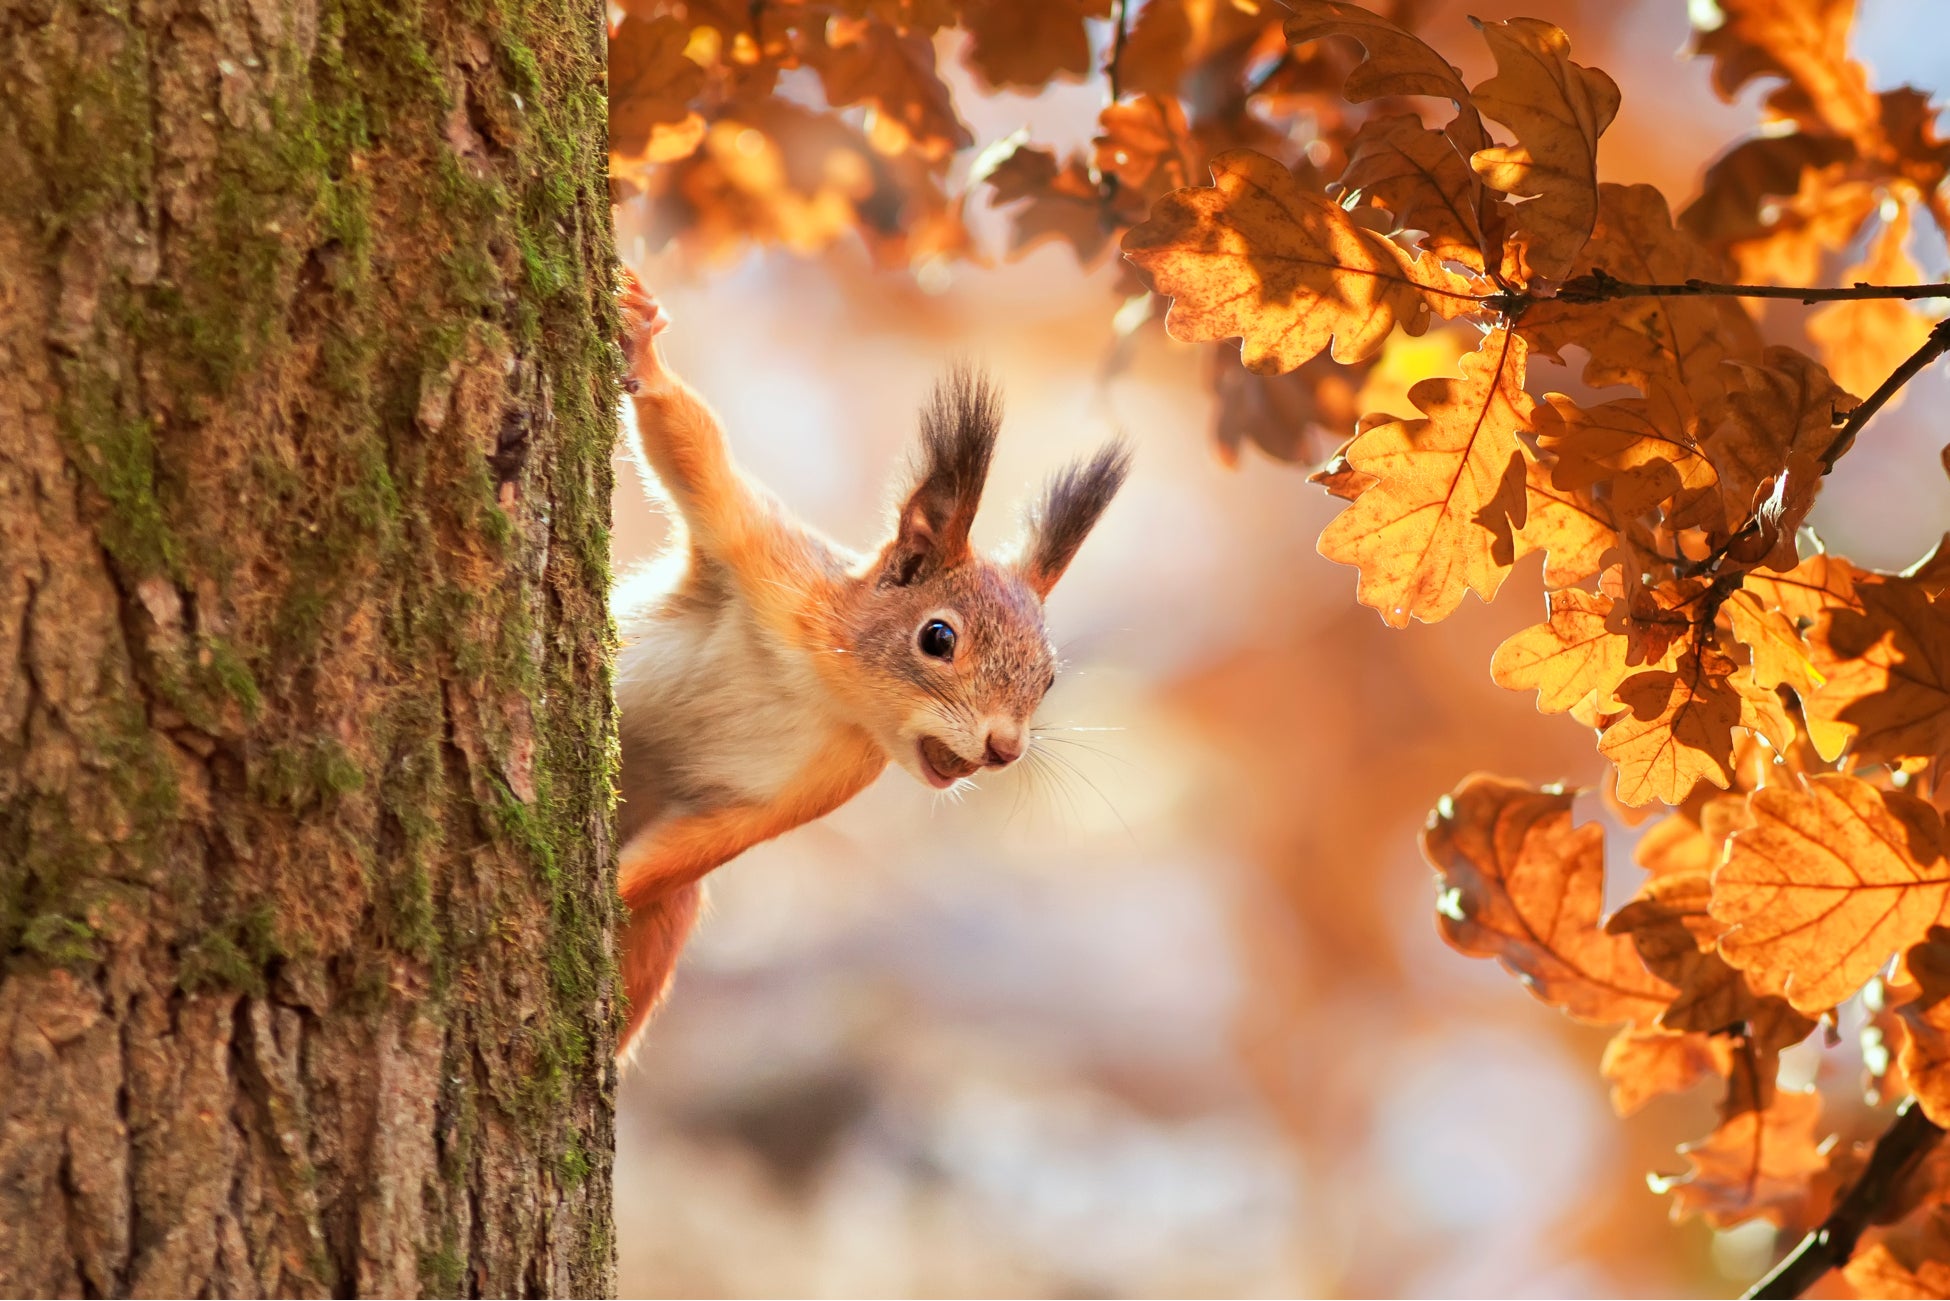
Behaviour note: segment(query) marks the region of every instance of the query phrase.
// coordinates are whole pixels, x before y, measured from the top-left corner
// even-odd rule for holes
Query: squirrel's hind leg
[[[701,912],[704,897],[702,881],[692,880],[630,907],[621,947],[621,973],[629,1004],[628,1020],[618,1039],[617,1056],[626,1057],[638,1035],[667,993],[678,957]]]

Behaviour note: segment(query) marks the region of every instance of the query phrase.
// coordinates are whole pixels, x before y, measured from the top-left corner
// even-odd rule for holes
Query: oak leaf
[[[1651,1023],[1674,992],[1644,969],[1629,939],[1605,934],[1600,924],[1603,895],[1603,829],[1596,823],[1572,826],[1572,794],[1478,773],[1441,800],[1421,838],[1424,856],[1438,871],[1442,891],[1437,922],[1445,941],[1466,955],[1495,958],[1541,999],[1585,1021]]]
[[[1828,680],[1805,701],[1810,719],[1832,726],[1851,739],[1851,754],[1857,762],[1898,763],[1908,759],[1929,760],[1950,750],[1950,600],[1930,597],[1924,585],[1898,576],[1864,576],[1853,584],[1859,609],[1830,608],[1810,638],[1816,666]]]
[[[1697,1213],[1717,1229],[1760,1217],[1778,1225],[1797,1214],[1809,1194],[1810,1183],[1827,1165],[1816,1139],[1821,1097],[1815,1092],[1780,1091],[1765,1110],[1742,1110],[1725,1119],[1707,1139],[1680,1148],[1693,1167],[1683,1176],[1650,1179],[1655,1192],[1673,1192],[1673,1219]]]
[[[1839,386],[1854,393],[1871,393],[1892,372],[1927,342],[1933,323],[1900,299],[1882,298],[1839,301],[1827,304],[1810,314],[1805,326],[1830,374]],[[1843,283],[1888,286],[1913,285],[1924,282],[1920,270],[1905,250],[1911,227],[1908,207],[1897,207],[1897,215],[1877,234],[1866,261],[1843,272]],[[1900,389],[1884,406],[1893,407],[1903,399]]]
[[[1815,1023],[1796,1012],[1784,999],[1756,992],[1741,973],[1724,960],[1715,947],[1726,927],[1710,915],[1711,885],[1706,872],[1663,875],[1646,882],[1635,899],[1616,913],[1607,924],[1608,933],[1630,936],[1647,968],[1678,990],[1657,1024],[1670,1032],[1739,1033],[1759,1060],[1762,1106],[1772,1084],[1774,1063],[1780,1052],[1807,1037]]]
[[[1510,245],[1519,279],[1565,278],[1595,227],[1599,206],[1596,164],[1597,139],[1615,116],[1621,100],[1618,87],[1606,73],[1571,62],[1569,40],[1561,29],[1536,19],[1517,18],[1501,23],[1479,24],[1496,62],[1498,73],[1474,88],[1473,99],[1481,114],[1511,127],[1517,143],[1476,150],[1471,164],[1488,185],[1502,192],[1531,198],[1514,210]]]
[[[1412,115],[1374,117],[1363,124],[1348,146],[1348,163],[1337,183],[1347,192],[1390,211],[1398,229],[1422,232],[1421,246],[1435,256],[1482,271],[1493,256],[1492,242],[1485,233],[1483,215],[1490,198],[1454,143],[1445,133],[1428,128]]]
[[[1553,456],[1552,481],[1560,487],[1580,489],[1607,482],[1609,501],[1619,519],[1633,519],[1678,497],[1673,509],[1680,511],[1714,488],[1718,478],[1710,462],[1686,436],[1653,420],[1650,404],[1643,399],[1623,399],[1583,409],[1559,394],[1549,394],[1536,415],[1539,446]]]
[[[1092,72],[1087,19],[1107,17],[1111,0],[962,0],[962,23],[971,38],[965,60],[990,88],[1016,87],[1038,93],[1057,76],[1082,77]]]
[[[1009,254],[1017,256],[1052,238],[1069,244],[1081,265],[1092,265],[1108,246],[1117,226],[1104,206],[1102,192],[1081,155],[1060,163],[1054,152],[1025,144],[1019,137],[1012,137],[984,153],[971,179],[989,184],[996,205],[1022,204],[1014,213],[1009,240]]]
[[[1524,352],[1522,341],[1504,329],[1486,335],[1481,350],[1462,359],[1460,379],[1429,379],[1415,386],[1410,395],[1424,418],[1389,421],[1362,432],[1346,449],[1349,466],[1378,480],[1328,525],[1317,544],[1323,557],[1359,568],[1358,600],[1376,609],[1390,626],[1405,627],[1411,618],[1434,623],[1456,610],[1468,589],[1490,601],[1510,570],[1514,557],[1513,528],[1524,521],[1523,451],[1516,434],[1528,426],[1533,401],[1523,392]]]
[[[1396,23],[1357,4],[1333,0],[1292,0],[1284,34],[1295,47],[1330,36],[1346,36],[1360,42],[1367,56],[1348,73],[1342,93],[1351,102],[1359,103],[1380,97],[1421,96],[1448,99],[1473,118],[1475,112],[1470,91],[1457,70],[1437,51]]]
[[[1731,680],[1736,665],[1712,648],[1694,648],[1681,654],[1671,670],[1644,671],[1624,680],[1614,692],[1628,712],[1605,730],[1597,748],[1618,767],[1617,797],[1630,806],[1641,806],[1655,799],[1677,805],[1702,780],[1724,789],[1731,781],[1732,729],[1741,723],[1741,699]]]
[[[1724,398],[1700,443],[1719,476],[1721,503],[1730,527],[1777,495],[1780,499],[1769,551],[1783,532],[1789,537],[1811,502],[1824,467],[1820,459],[1833,441],[1840,418],[1855,403],[1815,360],[1792,348],[1772,346],[1756,362],[1736,362],[1730,375],[1723,376]],[[1793,569],[1791,559],[1782,569]]]
[[[651,150],[653,135],[661,129],[667,132],[684,131],[693,149],[703,135],[703,119],[691,110],[691,100],[704,88],[705,70],[685,55],[690,33],[689,25],[665,15],[646,19],[626,14],[609,39],[609,142],[611,151],[624,158],[642,158]],[[667,149],[660,161],[669,161]]]
[[[1813,664],[1810,649],[1793,622],[1781,610],[1766,607],[1757,591],[1741,590],[1730,595],[1721,608],[1727,614],[1734,637],[1750,648],[1752,678],[1763,687],[1791,686],[1804,699],[1825,680]]]
[[[1513,691],[1536,690],[1538,711],[1545,713],[1562,713],[1595,693],[1608,703],[1614,688],[1635,669],[1628,657],[1627,641],[1606,625],[1614,600],[1606,595],[1570,588],[1552,592],[1548,599],[1548,620],[1512,635],[1497,648],[1491,662],[1491,677],[1497,684]]]
[[[1856,1251],[1844,1268],[1844,1276],[1856,1295],[1898,1301],[1933,1301],[1950,1295],[1950,1204],[1928,1205]]]
[[[1634,1114],[1655,1096],[1686,1091],[1704,1079],[1724,1077],[1730,1069],[1732,1049],[1725,1039],[1694,1033],[1682,1033],[1628,1026],[1618,1031],[1605,1047],[1600,1066],[1601,1075],[1610,1085],[1610,1100],[1620,1118]]]
[[[1909,950],[1903,962],[1908,974],[1918,986],[1917,996],[1896,1009],[1907,1031],[1899,1056],[1900,1067],[1907,1086],[1933,1121],[1943,1126],[1950,1118],[1950,930],[1933,927],[1927,939]]]
[[[1220,456],[1229,464],[1236,463],[1242,447],[1250,442],[1278,461],[1310,460],[1308,449],[1313,438],[1328,438],[1343,444],[1357,421],[1359,384],[1372,362],[1343,367],[1324,354],[1283,375],[1258,375],[1243,368],[1235,349],[1217,344],[1211,350],[1211,386],[1217,402],[1215,429]],[[1356,477],[1364,485],[1373,480],[1367,476]],[[1341,491],[1329,484],[1329,491],[1342,496]],[[1316,475],[1311,482],[1326,483]]]
[[[1330,346],[1336,361],[1355,362],[1372,354],[1397,324],[1417,332],[1431,321],[1431,308],[1451,315],[1474,305],[1466,282],[1427,255],[1418,260],[1390,240],[1357,225],[1341,207],[1302,186],[1284,164],[1251,150],[1232,150],[1212,160],[1213,186],[1180,189],[1159,200],[1150,219],[1124,235],[1123,249],[1157,291],[1174,299],[1166,323],[1173,337],[1194,342],[1241,337],[1246,368],[1260,373],[1289,371]]]
[[[973,143],[973,137],[957,116],[948,89],[936,73],[934,45],[926,35],[916,32],[903,34],[880,22],[835,20],[828,25],[828,38],[815,59],[828,102],[835,107],[866,103],[875,109],[869,136],[881,153],[897,153],[909,147],[928,160],[938,162]]]
[[[1651,418],[1660,428],[1696,436],[1702,410],[1718,400],[1725,387],[1722,362],[1758,356],[1762,347],[1753,322],[1735,300],[1706,296],[1623,298],[1592,304],[1550,298],[1531,305],[1516,327],[1536,351],[1561,362],[1563,349],[1574,345],[1590,353],[1581,373],[1584,382],[1597,390],[1622,383],[1634,386],[1648,401]],[[1598,268],[1621,280],[1664,284],[1695,278],[1724,279],[1726,264],[1688,233],[1673,226],[1664,195],[1653,186],[1600,185],[1597,225],[1572,271],[1581,276]]]
[[[1855,594],[1856,582],[1861,571],[1845,559],[1819,552],[1802,561],[1792,570],[1776,573],[1753,571],[1743,577],[1743,590],[1756,598],[1763,608],[1775,609],[1799,625],[1811,625],[1824,613],[1833,608],[1860,610],[1862,605]]]
[[[1583,581],[1602,570],[1605,556],[1619,540],[1609,507],[1594,500],[1589,489],[1559,487],[1553,480],[1552,468],[1537,459],[1525,458],[1525,518],[1516,535],[1516,559],[1540,552],[1547,554],[1542,575],[1546,587],[1555,590]]]
[[[1714,874],[1711,913],[1729,928],[1720,941],[1721,953],[1763,992],[1781,994],[1803,1013],[1821,1013],[1855,994],[1893,953],[1917,942],[1943,917],[1950,894],[1950,863],[1943,857],[1941,820],[1933,809],[1910,795],[1881,791],[1858,778],[1826,773],[1807,780],[1805,791],[1770,786],[1749,798],[1755,825],[1732,836],[1726,861]]]
[[[1698,32],[1693,51],[1714,61],[1713,83],[1722,98],[1730,102],[1749,81],[1766,76],[1785,82],[1769,91],[1764,103],[1773,114],[1811,128],[1858,139],[1869,137],[1880,114],[1862,65],[1847,57],[1849,32],[1857,0],[1717,0],[1718,25]]]

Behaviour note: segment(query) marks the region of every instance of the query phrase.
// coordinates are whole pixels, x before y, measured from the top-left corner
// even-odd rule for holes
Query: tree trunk
[[[602,6],[566,0],[0,0],[0,944],[0,1294],[603,1294],[614,1286],[610,1219],[613,882],[607,540],[614,389]]]

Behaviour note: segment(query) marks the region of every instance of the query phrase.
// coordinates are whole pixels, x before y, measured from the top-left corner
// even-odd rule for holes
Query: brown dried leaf
[[[1883,792],[1854,777],[1826,773],[1809,779],[1805,791],[1770,786],[1749,797],[1755,825],[1732,836],[1727,861],[1714,874],[1711,913],[1730,928],[1720,941],[1721,953],[1763,992],[1781,994],[1803,1013],[1819,1014],[1855,994],[1893,953],[1917,943],[1943,916],[1950,889],[1950,863],[1944,860],[1940,819],[1932,808],[1908,795]]]
[[[1513,211],[1510,247],[1519,279],[1562,279],[1568,274],[1595,227],[1599,206],[1596,165],[1597,139],[1615,116],[1621,100],[1617,85],[1603,71],[1572,63],[1569,40],[1561,29],[1536,19],[1516,18],[1503,23],[1478,24],[1496,60],[1498,74],[1475,87],[1474,100],[1481,114],[1510,126],[1517,143],[1477,150],[1471,165],[1489,186],[1506,193],[1532,197]]]
[[[1015,87],[1038,93],[1057,76],[1082,77],[1093,72],[1086,19],[1108,17],[1110,0],[962,0],[962,23],[971,38],[965,59],[990,89]]]
[[[1602,1077],[1611,1085],[1610,1099],[1620,1118],[1634,1114],[1655,1096],[1686,1091],[1704,1079],[1725,1077],[1731,1067],[1731,1047],[1725,1039],[1701,1034],[1685,1034],[1627,1026],[1616,1033],[1605,1048],[1600,1067]]]
[[[1853,592],[1860,609],[1830,608],[1809,639],[1815,664],[1828,680],[1805,700],[1809,717],[1853,738],[1850,752],[1856,762],[1896,764],[1908,759],[1929,760],[1950,750],[1950,601],[1931,598],[1923,585],[1902,577],[1859,575]]]
[[[1755,597],[1764,608],[1778,609],[1789,619],[1803,625],[1811,624],[1826,611],[1838,608],[1860,610],[1861,605],[1855,594],[1856,580],[1862,572],[1844,559],[1817,552],[1791,570],[1781,573],[1751,572],[1743,577],[1743,590]]]
[[[1414,332],[1426,327],[1433,309],[1452,314],[1473,305],[1466,282],[1426,255],[1417,261],[1392,241],[1355,224],[1339,206],[1303,187],[1283,164],[1249,150],[1232,150],[1213,160],[1214,186],[1180,189],[1160,199],[1149,220],[1127,232],[1122,248],[1156,290],[1174,299],[1166,324],[1173,337],[1194,342],[1241,337],[1246,368],[1261,373],[1290,371],[1332,344],[1334,359],[1350,363],[1371,355],[1398,323]]]
[[[650,149],[655,129],[684,127],[695,118],[695,130],[690,132],[692,149],[703,134],[703,119],[692,112],[690,101],[704,88],[705,70],[685,55],[690,33],[689,25],[669,16],[646,19],[626,15],[609,38],[609,148],[624,159],[642,159]]]
[[[1447,942],[1466,955],[1496,958],[1544,1001],[1588,1022],[1649,1024],[1664,1007],[1673,990],[1645,971],[1629,939],[1606,935],[1600,925],[1603,888],[1603,830],[1598,823],[1572,827],[1572,795],[1478,773],[1440,802],[1421,838],[1424,857],[1437,869],[1443,892],[1438,907],[1438,926]]]
[[[1819,363],[1790,347],[1768,347],[1756,363],[1736,363],[1733,373],[1721,376],[1726,395],[1700,445],[1720,476],[1722,505],[1728,522],[1738,522],[1776,490],[1797,453],[1802,457],[1800,474],[1786,476],[1809,495],[1792,500],[1802,513],[1820,476],[1815,462],[1833,441],[1839,416],[1855,405],[1851,396],[1836,386]],[[1786,488],[1781,489],[1784,507],[1789,505]]]
[[[1293,0],[1285,27],[1286,38],[1296,47],[1329,36],[1346,36],[1359,42],[1368,55],[1347,74],[1343,94],[1351,102],[1358,103],[1379,97],[1424,96],[1447,99],[1473,115],[1472,97],[1460,74],[1439,53],[1399,25],[1358,5],[1337,0]]]
[[[1950,931],[1934,926],[1925,941],[1911,948],[1903,960],[1908,973],[1918,986],[1917,996],[1896,1009],[1907,1031],[1900,1053],[1900,1067],[1908,1087],[1933,1121],[1943,1126],[1950,1118]]]
[[[933,41],[920,32],[903,34],[880,22],[835,20],[827,25],[828,38],[815,59],[828,102],[836,108],[865,102],[876,110],[870,137],[882,153],[897,153],[909,148],[931,162],[943,161],[952,153],[973,143],[973,137],[957,115],[948,89],[937,74]]]
[[[1236,350],[1222,344],[1212,347],[1211,379],[1217,402],[1215,432],[1220,454],[1229,464],[1236,462],[1241,448],[1248,441],[1279,461],[1307,460],[1309,443],[1316,438],[1345,440],[1356,424],[1359,383],[1373,361],[1343,367],[1323,353],[1285,375],[1261,375],[1243,369]],[[1363,485],[1372,481],[1371,477],[1348,471]],[[1316,474],[1311,482],[1327,482]]]
[[[1524,351],[1521,340],[1503,329],[1486,336],[1480,351],[1463,358],[1461,379],[1430,379],[1416,385],[1409,395],[1425,418],[1391,421],[1363,431],[1346,449],[1349,466],[1378,480],[1328,525],[1318,543],[1322,556],[1360,569],[1357,599],[1380,612],[1389,625],[1403,628],[1411,618],[1433,623],[1453,612],[1470,589],[1486,601],[1492,599],[1514,561],[1513,527],[1524,522],[1523,453],[1516,434],[1528,425],[1533,402],[1523,391]]]
[[[1743,1110],[1724,1120],[1706,1140],[1680,1148],[1693,1167],[1685,1176],[1651,1179],[1654,1191],[1674,1193],[1673,1219],[1699,1214],[1717,1229],[1760,1217],[1778,1225],[1798,1214],[1810,1191],[1810,1183],[1827,1165],[1815,1138],[1820,1118],[1819,1094],[1781,1091],[1766,1110]]]
[[[1526,457],[1525,470],[1526,517],[1516,536],[1516,559],[1540,552],[1547,553],[1542,576],[1546,587],[1554,590],[1580,583],[1601,571],[1606,553],[1619,543],[1609,508],[1594,501],[1588,489],[1561,488],[1552,481],[1552,469],[1541,461]]]
[[[1049,238],[1069,244],[1081,265],[1090,266],[1108,246],[1117,225],[1104,205],[1102,193],[1082,156],[1074,156],[1061,165],[1053,152],[1019,143],[972,180],[986,182],[993,190],[996,205],[1024,204],[1014,213],[1008,251],[1017,257]]]
[[[1732,729],[1741,722],[1741,698],[1730,680],[1736,666],[1714,649],[1697,647],[1680,655],[1673,669],[1639,673],[1623,681],[1614,693],[1629,712],[1605,730],[1598,750],[1618,766],[1618,799],[1631,806],[1641,806],[1656,798],[1672,805],[1681,802],[1701,780],[1723,788],[1731,782]]]

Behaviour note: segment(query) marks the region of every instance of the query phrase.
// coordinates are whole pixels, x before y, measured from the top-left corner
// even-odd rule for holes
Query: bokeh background
[[[619,210],[622,249],[674,315],[667,353],[724,414],[741,459],[808,519],[855,546],[877,540],[919,400],[951,356],[982,359],[1007,386],[1008,418],[979,538],[1006,539],[1016,503],[1053,467],[1122,430],[1138,449],[1133,479],[1051,601],[1049,618],[1069,665],[1045,710],[1057,772],[990,774],[957,803],[894,771],[834,816],[752,851],[712,878],[713,905],[621,1090],[616,1220],[624,1295],[1281,1295],[1576,1296],[1733,1294],[1765,1269],[1780,1245],[1763,1225],[1723,1234],[1669,1223],[1644,1174],[1684,1169],[1673,1147],[1712,1128],[1710,1098],[1680,1096],[1619,1122],[1596,1070],[1605,1032],[1569,1023],[1492,965],[1456,956],[1435,937],[1432,880],[1414,840],[1434,800],[1472,770],[1589,785],[1601,771],[1588,734],[1489,683],[1488,656],[1502,636],[1543,616],[1535,559],[1490,608],[1473,601],[1446,623],[1394,633],[1353,600],[1354,572],[1319,559],[1313,542],[1338,505],[1295,470],[1249,452],[1235,469],[1213,454],[1204,354],[1146,330],[1118,354],[1114,267],[1082,271],[1066,247],[922,278],[873,271],[852,247],[812,260],[756,250],[728,267],[700,268],[649,245],[642,211]],[[1683,59],[1688,7],[1679,0],[1435,3],[1425,34],[1474,80],[1491,70],[1466,17],[1545,16],[1570,31],[1576,57],[1614,74],[1625,101],[1600,155],[1605,179],[1658,183],[1679,208],[1714,150],[1753,125],[1762,84],[1734,106],[1713,97],[1704,64]],[[1950,485],[1936,468],[1949,383],[1923,378],[1833,478],[1814,519],[1831,547],[1866,563],[1900,566],[1926,551],[1950,519]],[[1942,0],[1862,0],[1855,46],[1881,86],[1950,87]],[[1102,82],[988,97],[959,77],[958,105],[982,144],[1020,128],[1065,148],[1087,143],[1103,100]],[[614,554],[620,568],[654,554],[664,527],[620,459]],[[1791,1052],[1786,1071],[1846,1091],[1860,1069],[1846,1024],[1840,1046]],[[1365,407],[1403,410],[1401,376],[1443,361],[1439,337],[1383,364]],[[1631,828],[1611,826],[1608,894],[1635,888]],[[1932,278],[1945,278],[1944,235],[1925,227],[1915,250]],[[1770,312],[1769,333],[1799,342],[1798,312]],[[996,248],[1002,223],[977,210],[970,223]]]

